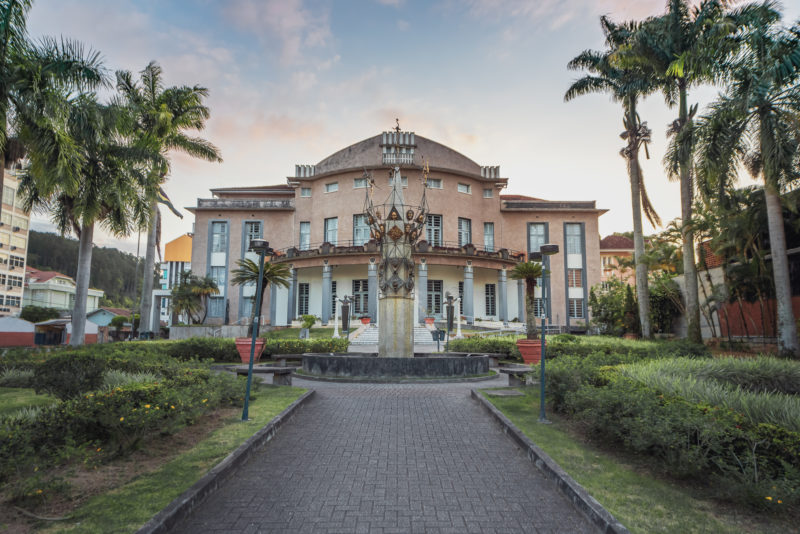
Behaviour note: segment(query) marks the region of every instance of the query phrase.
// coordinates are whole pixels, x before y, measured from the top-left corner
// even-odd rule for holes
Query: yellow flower
[[[97,447],[96,452],[100,452],[102,449],[103,448],[98,448]]]
[[[43,492],[43,490],[41,489],[37,489],[36,492],[38,494],[42,494]]]
[[[155,407],[156,410],[160,410],[160,407],[158,406]]]
[[[777,500],[777,503],[782,504],[782,500]]]
[[[203,399],[202,402],[205,403],[206,403],[208,399]]]
[[[119,421],[120,419],[120,421],[124,421],[124,417],[120,417]]]
[[[170,406],[171,409],[175,409],[175,406],[173,405]]]
[[[148,409],[152,406],[150,404],[146,404],[145,407],[145,408],[149,408]]]
[[[772,501],[772,497],[770,496],[766,496],[765,498],[767,499],[765,500]]]

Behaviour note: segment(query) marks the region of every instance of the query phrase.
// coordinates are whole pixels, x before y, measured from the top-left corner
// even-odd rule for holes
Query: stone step
[[[373,344],[377,345],[379,342],[379,332],[377,326],[371,326],[366,329],[354,339],[351,340],[351,344],[356,345],[369,345]],[[414,335],[415,343],[420,344],[431,344],[435,343],[432,338],[431,331],[425,327],[421,326],[416,326],[414,329]]]

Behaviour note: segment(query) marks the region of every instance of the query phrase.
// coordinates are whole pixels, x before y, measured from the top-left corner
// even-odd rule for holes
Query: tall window
[[[528,225],[529,227],[529,252],[538,252],[541,246],[546,243],[546,227],[545,223],[532,223]]]
[[[353,305],[352,312],[357,315],[368,313],[368,279],[352,280]]]
[[[566,223],[566,235],[565,239],[566,243],[567,254],[582,254],[583,252],[581,238],[581,225],[577,223]]]
[[[545,317],[545,310],[544,306],[543,299],[538,297],[534,299],[534,315],[537,317]]]
[[[254,304],[254,297],[242,297],[242,317],[248,317],[251,315]]]
[[[442,215],[427,215],[426,226],[426,239],[432,246],[442,246]]]
[[[584,300],[581,298],[569,298],[569,318],[583,318],[584,316],[583,308],[584,308],[583,304]]]
[[[263,234],[262,233],[262,226],[260,221],[249,221],[245,222],[245,226],[244,230],[245,234],[245,251],[248,251],[250,248],[250,243],[255,239],[261,239]]]
[[[471,220],[464,218],[458,218],[458,232],[459,246],[463,246],[467,244],[472,243],[471,228]]]
[[[442,313],[441,305],[442,301],[442,290],[443,280],[428,280],[427,297],[427,313],[438,314]]]
[[[226,283],[226,268],[222,266],[212,266],[209,270],[209,275],[216,284],[219,289],[221,295],[225,295]]]
[[[496,288],[495,284],[485,284],[485,312],[487,316],[492,316],[496,315]]]
[[[582,288],[582,269],[568,269],[567,273],[568,275],[568,287]]]
[[[4,185],[3,190],[2,202],[8,205],[13,206],[15,197],[15,190],[12,188]]]
[[[308,250],[310,247],[310,222],[304,221],[300,223],[299,250]]]
[[[212,226],[211,231],[212,235],[211,237],[212,253],[222,252],[226,252],[227,248],[227,241],[228,227],[227,222],[212,222]]]
[[[484,246],[485,250],[490,252],[494,251],[494,223],[488,222],[490,223],[484,223]]]
[[[353,216],[353,245],[362,245],[370,240],[370,231],[366,216],[363,214],[357,214]]]
[[[208,315],[210,317],[224,317],[225,311],[225,297],[210,297],[208,303],[209,308]]]
[[[309,283],[298,283],[298,314],[300,316],[309,314]]]
[[[331,316],[335,316],[336,312],[337,296],[337,282],[332,280],[331,285]]]
[[[324,229],[325,241],[334,245],[338,244],[337,243],[338,231],[338,220],[337,216],[332,218],[326,218],[324,221]]]

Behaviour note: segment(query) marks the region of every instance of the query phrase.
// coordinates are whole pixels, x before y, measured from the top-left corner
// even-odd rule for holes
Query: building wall
[[[0,193],[0,220],[3,224],[0,228],[0,288],[0,316],[18,316],[21,310],[24,294],[25,266],[27,262],[27,255],[29,232],[29,215],[22,210],[21,202],[16,195],[18,188],[18,181],[14,171],[6,169],[4,177],[3,189]],[[17,286],[17,280],[21,278],[21,283]]]

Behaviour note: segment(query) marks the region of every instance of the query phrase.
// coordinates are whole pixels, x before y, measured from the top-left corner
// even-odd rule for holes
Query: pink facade
[[[313,165],[299,165],[284,185],[214,189],[212,199],[200,199],[192,210],[196,218],[191,261],[194,273],[215,277],[225,293],[210,305],[208,323],[224,323],[226,312],[230,323],[247,322],[253,289],[233,286],[228,282],[236,261],[245,256],[249,238],[263,236],[278,253],[273,261],[286,262],[292,269],[291,287],[268,289],[262,313],[273,324],[286,324],[305,312],[327,321],[333,318],[333,299],[355,295],[354,315],[377,318],[377,286],[375,263],[379,261],[377,249],[360,219],[367,191],[364,170],[374,179],[373,202],[378,205],[389,194],[389,169],[399,162],[404,184],[405,203],[416,205],[423,194],[422,165],[430,168],[427,195],[429,213],[425,234],[415,250],[417,318],[421,323],[426,315],[441,316],[447,293],[463,299],[462,313],[470,321],[481,319],[506,321],[523,320],[522,284],[508,278],[508,272],[530,249],[546,242],[560,245],[560,254],[550,257],[551,295],[538,303],[540,311],[548,310],[553,325],[582,329],[587,321],[588,288],[600,282],[598,218],[603,212],[591,201],[550,201],[501,193],[508,183],[497,167],[483,167],[446,146],[408,132],[386,132],[350,146]]]

